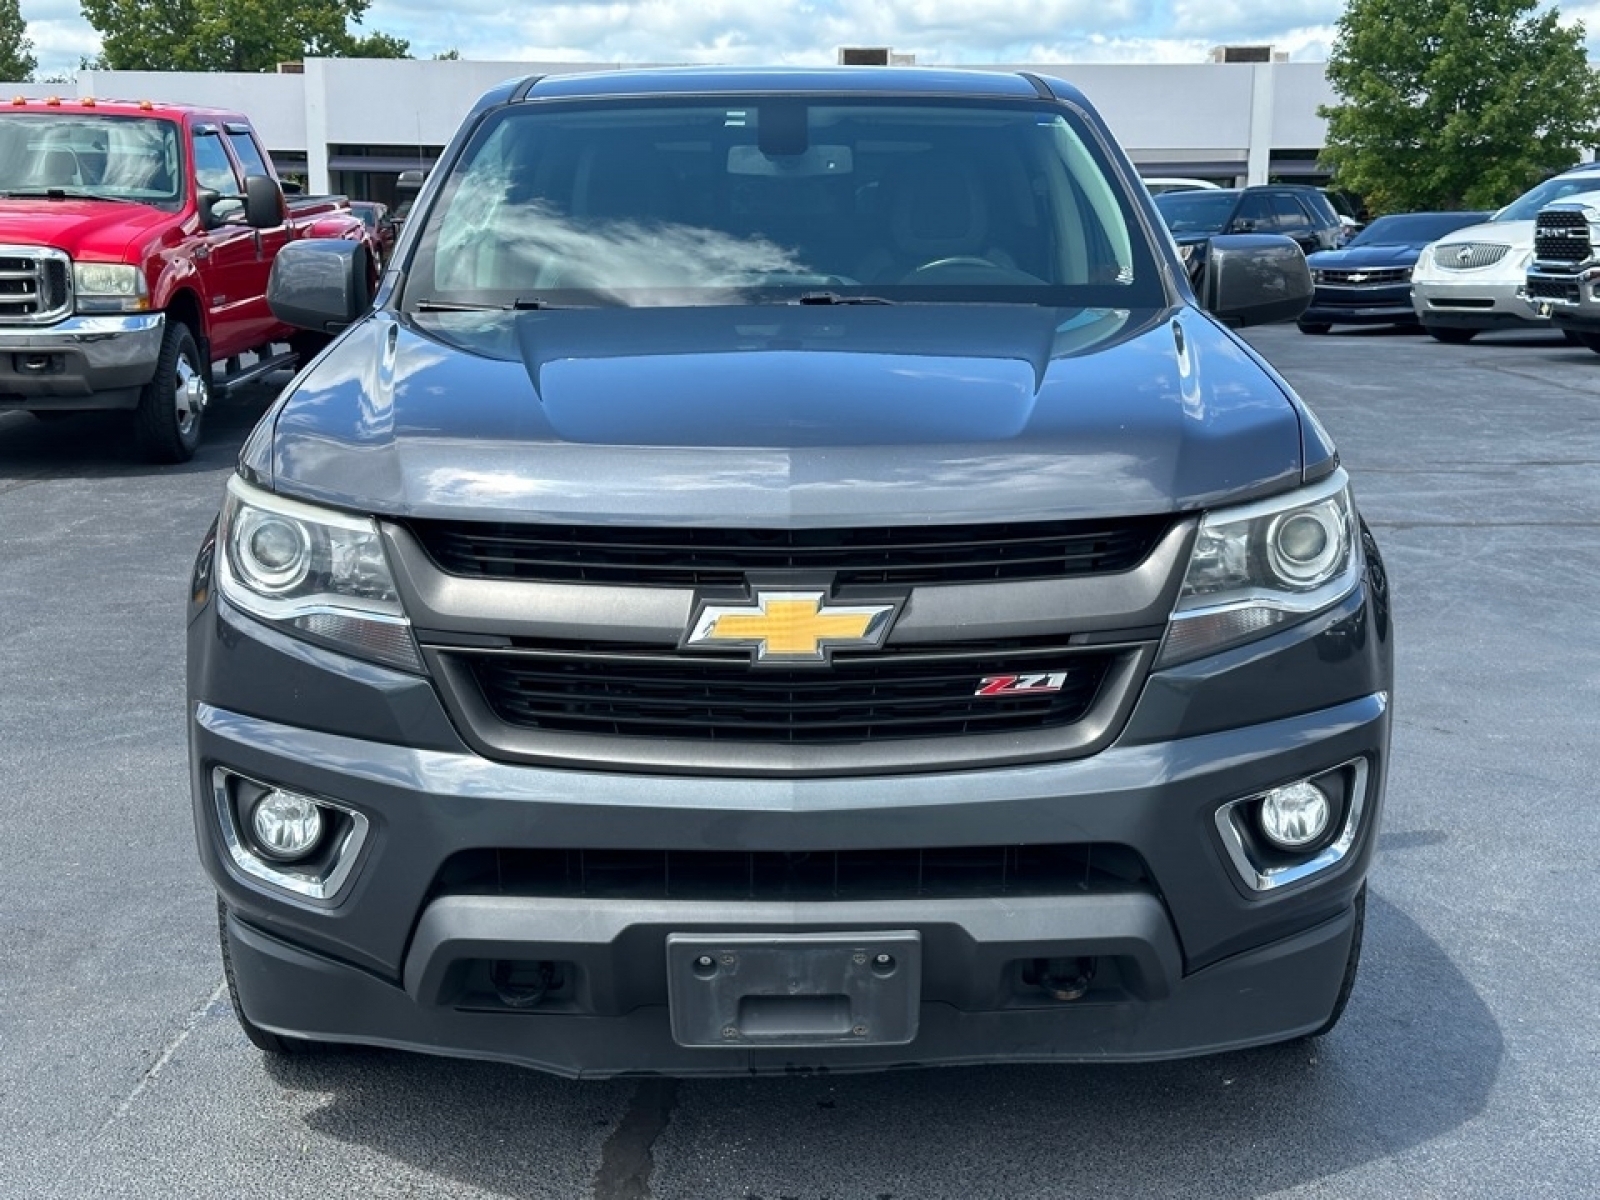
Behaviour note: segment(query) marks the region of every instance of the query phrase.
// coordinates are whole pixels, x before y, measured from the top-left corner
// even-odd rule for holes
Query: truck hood
[[[174,224],[174,214],[142,204],[109,201],[73,199],[0,198],[0,243],[29,246],[54,246],[76,259],[125,260],[129,246]]]
[[[245,465],[270,474],[277,491],[390,516],[790,527],[850,523],[905,524],[1126,515],[1187,510],[1287,489],[1302,477],[1301,417],[1280,382],[1231,336],[1194,310],[1145,311],[919,304],[895,306],[645,308],[429,315],[426,328],[382,312],[353,327],[293,385],[244,453]]]

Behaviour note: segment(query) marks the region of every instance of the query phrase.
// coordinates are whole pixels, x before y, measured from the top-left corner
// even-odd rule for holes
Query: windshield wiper
[[[43,189],[17,189],[0,192],[0,198],[44,198],[57,200],[74,199],[88,199],[131,204],[142,204],[146,201],[124,196],[111,195],[74,188],[47,188]]]
[[[415,311],[430,312],[503,312],[569,308],[577,306],[555,303],[534,297],[517,299],[509,304],[495,304],[425,299],[417,301],[412,307]]]
[[[413,305],[414,311],[429,312],[494,312],[505,311],[505,306],[499,305],[423,299]]]
[[[863,295],[845,295],[830,291],[814,291],[802,293],[796,302],[803,305],[889,305],[897,302],[882,297]]]

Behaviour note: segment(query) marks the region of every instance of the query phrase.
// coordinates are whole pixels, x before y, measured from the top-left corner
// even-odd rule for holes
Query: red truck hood
[[[174,214],[142,204],[97,200],[55,200],[30,198],[26,199],[0,199],[0,244],[31,246],[50,246],[63,250],[75,259],[96,259],[104,261],[129,261],[129,247],[173,225]]]

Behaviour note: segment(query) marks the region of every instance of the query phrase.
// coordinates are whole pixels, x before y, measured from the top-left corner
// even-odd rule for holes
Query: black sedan
[[[1315,287],[1313,302],[1297,322],[1302,333],[1326,334],[1334,324],[1417,324],[1411,297],[1411,272],[1424,246],[1456,230],[1488,219],[1482,212],[1423,212],[1379,217],[1343,248],[1312,253],[1307,258]]]

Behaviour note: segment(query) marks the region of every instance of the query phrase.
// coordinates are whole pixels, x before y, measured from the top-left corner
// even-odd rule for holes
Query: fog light
[[[253,808],[250,819],[252,838],[258,851],[267,857],[280,861],[293,861],[307,856],[320,841],[325,826],[320,807],[308,797],[276,789],[263,796]]]
[[[1310,783],[1302,781],[1270,791],[1263,797],[1259,812],[1259,822],[1263,833],[1273,845],[1286,850],[1299,850],[1315,842],[1328,828],[1332,810],[1331,802],[1321,789]]]

